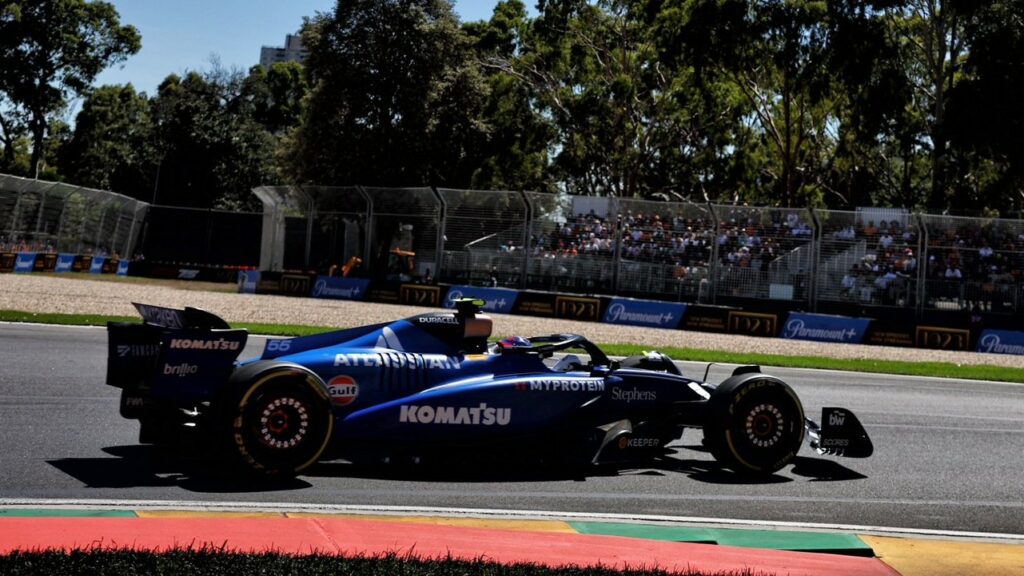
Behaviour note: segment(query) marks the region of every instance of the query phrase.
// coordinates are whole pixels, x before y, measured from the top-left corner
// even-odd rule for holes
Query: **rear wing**
[[[190,407],[211,398],[219,386],[227,381],[234,367],[234,363],[246,344],[248,333],[243,329],[232,329],[224,320],[213,314],[196,308],[175,309],[134,303],[144,323],[108,323],[107,384],[123,389],[121,412],[125,417],[136,418],[157,403],[168,403],[180,407]]]

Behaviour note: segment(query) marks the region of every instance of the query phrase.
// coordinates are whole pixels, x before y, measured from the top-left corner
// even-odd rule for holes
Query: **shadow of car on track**
[[[670,474],[684,474],[696,481],[713,484],[777,484],[793,482],[794,478],[783,474],[807,478],[811,481],[840,481],[867,478],[833,461],[815,457],[797,457],[792,467],[771,475],[755,476],[736,474],[713,460],[679,457],[690,452],[705,452],[702,446],[673,446],[648,462],[587,465],[504,458],[500,455],[425,459],[413,458],[382,458],[355,462],[340,460],[319,462],[298,478],[259,482],[243,476],[225,474],[210,460],[184,457],[170,449],[147,445],[107,447],[103,450],[112,457],[90,458],[67,458],[47,461],[54,467],[82,482],[87,488],[174,487],[197,493],[237,493],[300,490],[313,487],[305,478],[352,478],[425,482],[429,483],[452,482],[474,483],[517,482],[584,481],[590,478],[624,476],[658,476]]]
[[[312,486],[300,478],[274,482],[252,482],[226,476],[215,471],[215,465],[207,460],[183,457],[168,448],[150,445],[109,446],[102,451],[114,457],[80,458],[66,458],[46,461],[51,465],[81,482],[89,488],[178,487],[192,492],[207,493],[238,493],[304,489]]]
[[[305,477],[342,477],[429,482],[476,482],[481,483],[502,482],[585,481],[589,478],[623,476],[654,476],[670,474],[684,474],[697,481],[716,484],[775,484],[793,482],[793,478],[778,474],[755,476],[737,474],[713,460],[689,459],[678,457],[690,451],[705,452],[704,447],[698,446],[671,446],[661,455],[645,462],[592,465],[568,465],[557,462],[510,460],[501,457],[481,458],[478,454],[471,458],[445,458],[435,461],[412,459],[365,462],[331,461],[321,462],[304,473]],[[808,478],[812,481],[834,481],[862,479],[867,477],[833,461],[811,457],[797,457],[792,468],[788,468],[792,475]]]

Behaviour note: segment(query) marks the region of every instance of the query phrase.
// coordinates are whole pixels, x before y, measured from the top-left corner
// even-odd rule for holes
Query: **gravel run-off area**
[[[192,306],[210,311],[230,322],[245,322],[323,326],[327,329],[348,327],[394,320],[430,311],[428,308],[349,301],[200,291],[134,283],[129,280],[87,280],[77,277],[1,274],[0,279],[0,309],[40,313],[87,314],[133,316],[136,312],[130,303],[137,302],[172,307]],[[814,342],[688,331],[612,325],[535,317],[492,314],[495,336],[533,336],[560,333],[579,333],[598,343],[635,343],[655,349],[671,346],[675,347],[782,355],[908,361],[932,361],[962,364],[980,364],[1024,368],[1024,357],[1019,356]]]

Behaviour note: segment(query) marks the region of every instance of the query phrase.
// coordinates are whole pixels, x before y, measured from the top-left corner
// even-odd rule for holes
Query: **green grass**
[[[312,554],[299,556],[273,553],[246,554],[209,550],[178,550],[159,554],[127,549],[115,550],[76,550],[69,553],[55,552],[16,552],[0,557],[0,573],[10,576],[45,574],[148,575],[198,575],[225,576],[259,574],[267,576],[300,574],[304,576],[375,576],[386,575],[411,576],[668,576],[669,572],[641,567],[624,571],[599,566],[586,568],[578,567],[549,568],[532,564],[515,564],[505,565],[485,560],[459,560],[450,558],[425,561],[414,556],[390,554],[371,557],[342,557],[334,555]],[[689,571],[670,573],[692,576],[753,576],[755,572],[747,570],[736,572],[701,572]]]
[[[1014,382],[1024,382],[1024,369],[984,365],[959,365],[952,363],[928,362],[906,362],[863,359],[840,359],[806,356],[772,355],[669,347],[658,350],[677,360],[739,364],[756,364],[764,366],[823,369],[903,375],[912,375],[941,378],[956,378]],[[0,321],[56,324],[61,325],[105,325],[107,321],[139,321],[134,317],[115,317],[96,315],[70,314],[41,314],[7,310],[0,310]],[[250,323],[232,323],[233,327],[246,329],[255,334],[286,336],[302,336],[324,332],[331,329],[319,326],[285,325]],[[645,350],[651,350],[650,346],[628,344],[600,343],[601,347],[611,356],[626,356],[638,354]]]

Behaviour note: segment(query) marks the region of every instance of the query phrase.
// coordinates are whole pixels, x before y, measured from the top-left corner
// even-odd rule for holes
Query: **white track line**
[[[650,523],[668,525],[692,525],[762,529],[794,529],[894,536],[986,540],[1024,544],[1024,534],[1011,534],[822,523],[736,519],[634,514],[608,514],[528,510],[423,507],[417,506],[347,505],[288,503],[169,501],[151,500],[71,499],[34,499],[0,498],[0,509],[21,507],[78,509],[95,508],[114,510],[248,512],[291,512],[363,515],[423,515],[464,518],[495,519],[586,521],[611,521],[629,523]]]

